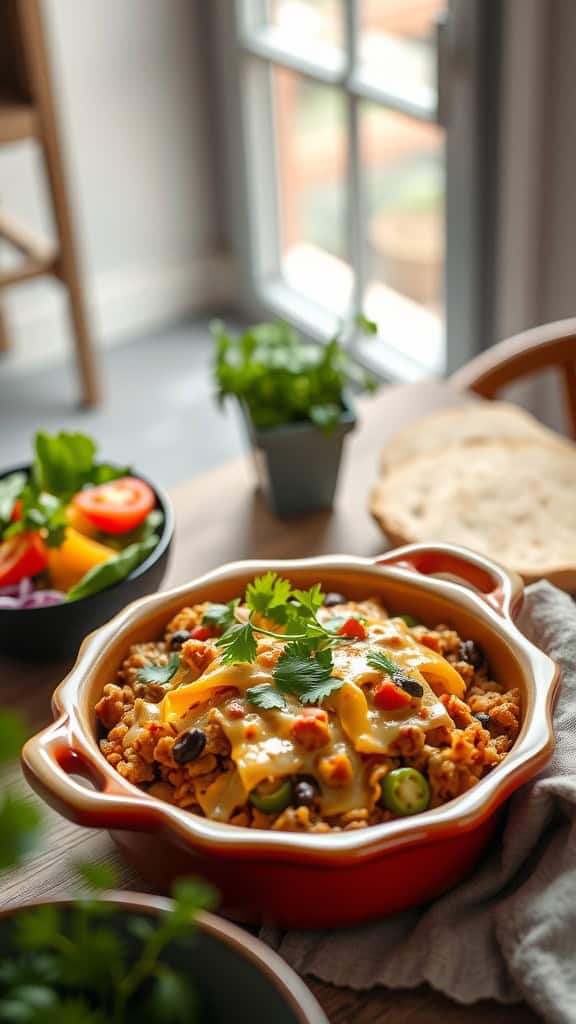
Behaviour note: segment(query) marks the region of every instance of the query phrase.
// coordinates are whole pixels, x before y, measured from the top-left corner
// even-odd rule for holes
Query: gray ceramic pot
[[[244,419],[253,450],[259,486],[276,516],[285,517],[331,507],[333,503],[345,436],[356,425],[356,417],[351,401],[347,396],[338,425],[328,433],[321,430],[310,421],[297,422],[267,429],[258,429],[253,424],[246,407],[242,406]]]

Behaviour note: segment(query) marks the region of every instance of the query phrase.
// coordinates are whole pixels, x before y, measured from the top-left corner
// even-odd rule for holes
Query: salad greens
[[[30,473],[16,472],[0,480],[0,589],[3,601],[17,607],[35,607],[48,602],[40,600],[46,591],[37,588],[52,584],[51,604],[61,600],[75,601],[92,595],[124,579],[149,555],[159,542],[163,521],[162,511],[153,508],[154,495],[146,483],[130,477],[129,467],[118,467],[96,461],[97,447],[93,439],[81,433],[62,432],[52,435],[39,430],[34,437],[34,454]],[[32,594],[25,605],[14,591],[14,585],[33,579]],[[119,494],[108,496],[92,490],[118,481]],[[82,502],[89,502],[93,493],[95,504],[85,514]],[[133,506],[122,503],[133,500]],[[137,507],[138,500],[146,503]]]
[[[264,429],[299,421],[310,420],[320,428],[329,431],[335,427],[342,413],[344,389],[349,385],[372,389],[375,385],[374,378],[351,359],[337,335],[326,346],[304,343],[298,333],[286,323],[263,323],[250,328],[238,338],[230,337],[221,321],[214,321],[210,328],[217,344],[214,371],[220,402],[230,394],[244,402],[255,428]],[[357,328],[370,335],[377,334],[377,326],[361,314],[356,320]]]
[[[66,599],[69,603],[97,593],[124,579],[151,554],[158,544],[159,536],[153,533],[145,540],[137,543],[133,543],[105,562],[92,568],[84,575],[80,581],[67,592]]]

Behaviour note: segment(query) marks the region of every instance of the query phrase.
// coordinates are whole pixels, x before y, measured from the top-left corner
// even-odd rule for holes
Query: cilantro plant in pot
[[[355,426],[356,418],[350,392],[353,385],[363,388],[375,386],[372,377],[353,361],[337,336],[324,346],[304,342],[295,330],[285,323],[264,323],[251,327],[239,337],[232,337],[221,322],[213,322],[212,332],[216,342],[215,374],[219,401],[231,395],[239,401],[254,453],[259,484],[275,515],[286,516],[332,506],[345,436]],[[367,333],[376,334],[376,325],[359,316],[356,323]]]

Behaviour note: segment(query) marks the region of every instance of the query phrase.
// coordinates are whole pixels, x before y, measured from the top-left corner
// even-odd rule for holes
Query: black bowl
[[[161,961],[182,973],[194,985],[200,1002],[199,1020],[208,1024],[327,1024],[328,1020],[313,996],[293,970],[265,945],[239,928],[211,914],[203,913],[198,920],[198,930],[193,939],[193,948],[173,943],[164,950]],[[115,913],[105,922],[118,931],[123,942],[130,948],[134,941],[126,926],[132,916],[155,916],[171,907],[168,901],[137,893],[107,893],[102,899]],[[58,897],[51,901],[36,901],[0,911],[0,957],[4,959],[12,950],[12,930],[21,912],[33,907],[59,905],[66,911],[70,904]]]
[[[164,515],[164,524],[159,543],[146,559],[123,580],[91,596],[72,602],[38,608],[14,609],[0,609],[0,653],[27,660],[69,658],[75,655],[82,640],[90,633],[112,617],[127,604],[158,589],[166,571],[174,530],[174,515],[171,502],[166,493],[140,473],[133,474],[153,488],[156,498],[156,506]],[[0,479],[16,472],[30,472],[30,465],[13,467],[0,473]]]

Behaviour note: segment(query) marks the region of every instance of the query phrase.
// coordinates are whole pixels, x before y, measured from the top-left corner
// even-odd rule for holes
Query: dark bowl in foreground
[[[38,608],[14,609],[0,609],[0,653],[27,660],[69,658],[75,655],[84,637],[100,626],[128,604],[158,589],[166,571],[174,530],[174,516],[171,502],[166,492],[140,473],[134,472],[136,476],[151,487],[156,497],[156,506],[164,515],[164,524],[158,545],[144,561],[125,579],[93,595],[74,602]],[[19,465],[0,472],[0,479],[16,472],[29,472],[30,465]]]
[[[272,1022],[276,1024],[328,1024],[327,1019],[315,999],[297,975],[278,956],[262,943],[239,928],[211,914],[204,913],[199,916],[193,957],[189,950],[174,944],[163,953],[162,960],[183,972],[196,988],[200,999],[201,1013],[200,1020],[209,1024]],[[131,941],[125,927],[128,915],[155,916],[170,907],[169,901],[136,893],[108,893],[103,900],[121,913],[112,918],[125,941]],[[0,913],[0,959],[4,960],[10,950],[12,929],[19,913],[28,908],[49,905],[46,900],[14,907]]]

